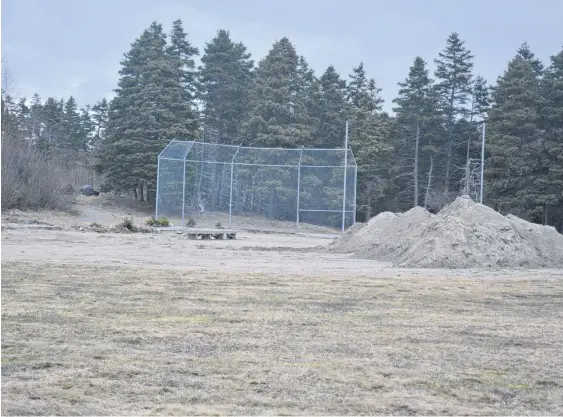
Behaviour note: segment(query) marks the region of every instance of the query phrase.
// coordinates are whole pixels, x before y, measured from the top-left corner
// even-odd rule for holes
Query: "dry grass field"
[[[322,248],[331,240],[304,236],[243,233],[237,241],[189,241],[172,234],[121,234],[42,228],[12,228],[3,220],[2,245],[2,415],[77,415],[370,414],[561,415],[563,406],[563,270],[489,270],[409,270],[324,252]],[[40,222],[58,225],[56,215]]]

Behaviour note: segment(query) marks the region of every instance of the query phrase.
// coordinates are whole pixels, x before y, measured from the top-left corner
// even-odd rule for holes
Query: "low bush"
[[[125,217],[123,221],[118,225],[118,227],[125,229],[129,231],[134,232],[138,231],[138,229],[134,224],[133,219],[129,217]]]
[[[154,227],[168,227],[171,225],[170,224],[169,220],[165,217],[161,217],[157,219],[155,217],[151,217],[151,218],[146,220],[145,223],[146,225]]]

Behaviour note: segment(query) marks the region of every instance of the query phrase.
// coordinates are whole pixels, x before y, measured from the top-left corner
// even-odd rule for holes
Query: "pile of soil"
[[[351,228],[330,246],[330,251],[347,253],[353,252],[356,257],[373,259],[407,267],[456,268],[501,267],[563,267],[563,235],[559,234],[553,227],[534,224],[512,215],[505,216],[486,206],[472,201],[467,195],[458,198],[435,215],[430,213],[423,208],[417,207],[401,214],[387,212],[381,213],[362,226]]]

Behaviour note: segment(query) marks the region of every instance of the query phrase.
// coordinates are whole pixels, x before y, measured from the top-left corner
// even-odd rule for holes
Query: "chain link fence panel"
[[[159,155],[158,166],[156,217],[169,217],[173,224],[183,227],[219,228],[224,227],[236,228],[240,227],[262,229],[272,226],[298,228],[306,224],[320,226],[328,229],[343,230],[355,223],[357,167],[351,150],[337,149],[292,149],[247,147],[190,141],[173,140]]]

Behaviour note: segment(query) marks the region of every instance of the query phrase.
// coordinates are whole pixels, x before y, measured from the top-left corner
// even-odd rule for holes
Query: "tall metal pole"
[[[297,188],[297,203],[296,208],[297,206],[296,213],[296,226],[297,230],[299,230],[300,220],[300,185],[301,167],[301,163],[303,151],[302,147],[300,154],[299,162],[298,167]]]
[[[345,138],[345,147],[344,170],[344,182],[343,191],[342,226],[342,232],[344,232],[345,228],[346,206],[346,197],[347,175],[347,165],[348,143],[348,121],[346,121]]]
[[[186,178],[186,162],[184,158],[183,165],[183,182],[182,201],[182,213],[181,220],[182,228],[184,228],[185,205],[185,198]]]
[[[357,195],[357,165],[355,166],[354,177],[354,203],[353,220],[353,224],[356,224],[356,220],[357,198],[356,193]]]
[[[480,186],[480,202],[482,205],[483,201],[484,179],[484,166],[485,144],[485,134],[486,136],[485,122],[483,122],[482,133],[481,165]]]
[[[233,189],[234,167],[234,161],[242,144],[241,143],[234,154],[231,163],[230,182],[229,213],[228,227],[231,228],[232,224],[232,203]]]
[[[157,177],[156,192],[155,211],[155,219],[158,219],[159,205],[159,190],[160,170],[160,156],[157,160]]]

